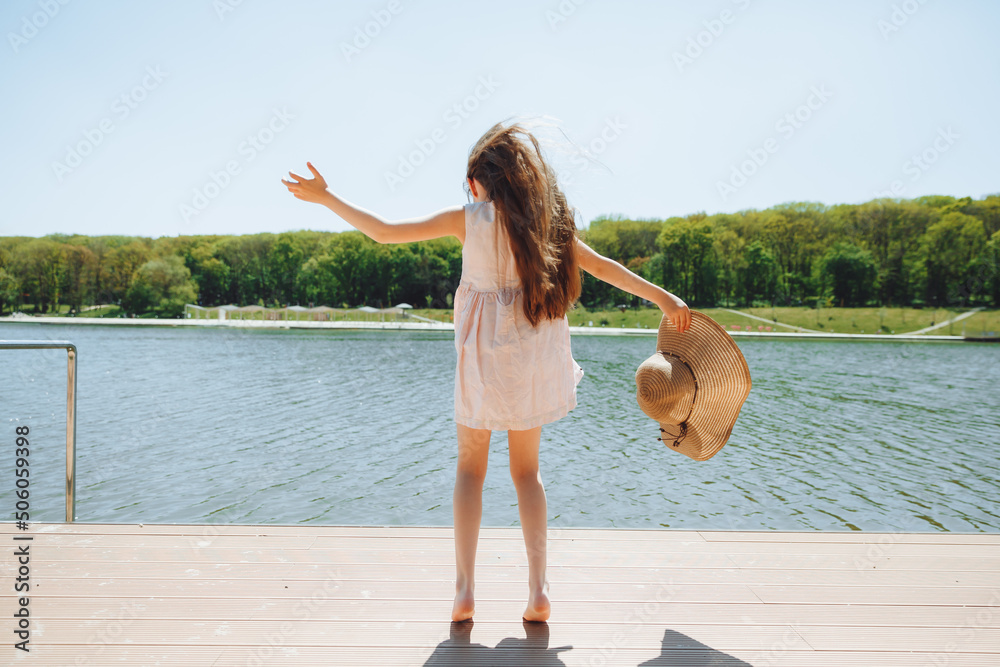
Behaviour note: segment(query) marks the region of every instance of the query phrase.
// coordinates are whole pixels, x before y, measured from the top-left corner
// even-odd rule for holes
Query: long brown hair
[[[562,318],[581,294],[581,282],[576,254],[576,237],[575,214],[558,186],[555,174],[544,158],[538,141],[528,130],[516,123],[506,126],[499,122],[488,130],[471,149],[466,177],[477,180],[485,189],[486,198],[493,202],[497,217],[509,240],[523,292],[523,311],[527,320],[534,326],[544,319]]]

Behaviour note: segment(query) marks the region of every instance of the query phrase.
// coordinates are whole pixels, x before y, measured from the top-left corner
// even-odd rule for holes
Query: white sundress
[[[458,355],[455,382],[455,422],[474,428],[496,430],[526,430],[560,419],[576,406],[576,388],[585,373],[572,357],[567,317],[543,320],[534,328],[525,318],[522,308],[522,291],[510,247],[502,230],[497,227],[493,202],[485,201],[465,205],[465,236],[461,281],[454,298],[455,346]]]

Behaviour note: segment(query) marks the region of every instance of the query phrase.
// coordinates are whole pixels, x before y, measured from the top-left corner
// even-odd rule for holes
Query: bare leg
[[[517,492],[519,513],[529,566],[529,595],[527,607],[523,615],[525,621],[546,621],[550,616],[550,606],[546,571],[547,553],[547,505],[544,489],[538,467],[538,459],[541,427],[524,431],[508,431],[509,450],[511,475]]]
[[[474,615],[474,574],[476,554],[482,511],[482,491],[486,473],[491,430],[473,429],[458,423],[458,460],[453,501],[453,510],[457,573],[456,582],[456,594],[452,615],[452,621],[465,621]]]

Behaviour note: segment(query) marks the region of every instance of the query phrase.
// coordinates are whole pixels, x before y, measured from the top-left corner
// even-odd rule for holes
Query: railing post
[[[0,340],[0,349],[66,349],[68,354],[67,365],[67,401],[66,450],[66,485],[65,489],[66,519],[67,523],[74,522],[75,516],[76,429],[76,421],[77,403],[76,398],[77,380],[77,348],[72,342],[64,341]]]
[[[75,452],[76,448],[76,399],[77,377],[77,350],[74,346],[67,348],[68,357],[67,364],[68,381],[67,386],[66,463],[66,491],[65,495],[66,511],[66,522],[71,524],[75,520],[75,484],[76,462]]]

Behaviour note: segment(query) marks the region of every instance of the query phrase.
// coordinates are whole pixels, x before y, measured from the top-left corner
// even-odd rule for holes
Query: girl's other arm
[[[292,181],[281,181],[296,198],[325,206],[373,240],[380,243],[402,243],[426,240],[450,235],[455,236],[464,244],[465,220],[464,207],[459,206],[444,209],[426,216],[393,222],[387,221],[375,214],[345,200],[328,190],[324,179],[311,163],[306,164],[315,177],[310,180],[289,171]]]
[[[580,268],[597,278],[627,292],[656,304],[681,333],[690,327],[691,317],[689,308],[679,297],[644,279],[615,261],[597,253],[578,238],[576,244],[576,252]]]

